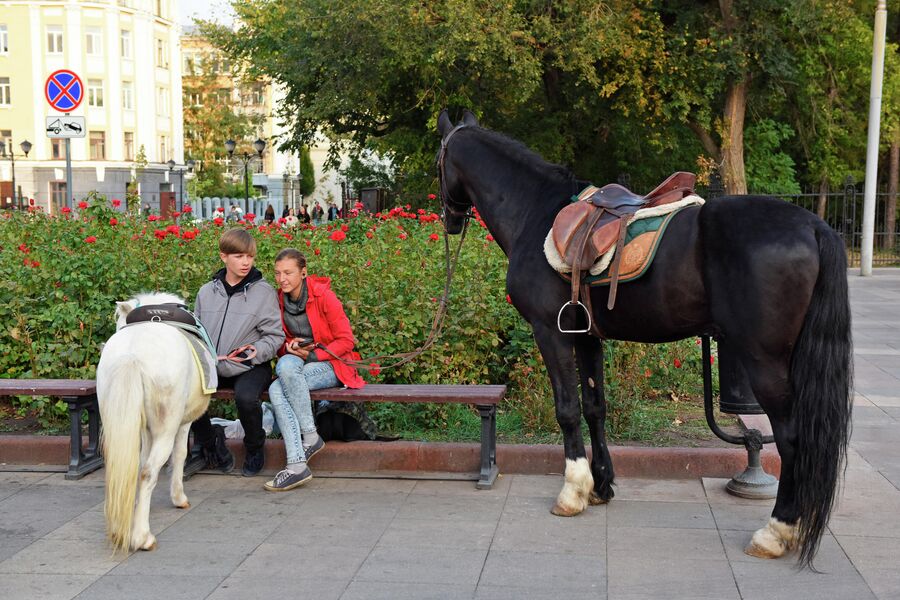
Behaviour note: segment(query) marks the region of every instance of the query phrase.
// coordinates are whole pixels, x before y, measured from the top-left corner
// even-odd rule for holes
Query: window
[[[60,160],[65,158],[65,139],[57,139],[53,138],[55,139],[51,139],[51,159],[56,160]]]
[[[51,214],[57,213],[62,207],[66,205],[66,185],[65,181],[50,181],[50,194],[51,206],[50,210]]]
[[[189,105],[196,107],[202,106],[202,94],[199,92],[189,92]]]
[[[156,41],[156,66],[163,68],[168,68],[168,47],[165,40],[157,38]]]
[[[61,26],[47,26],[47,52],[51,54],[61,54],[63,51],[63,32]]]
[[[163,163],[168,160],[168,137],[162,134],[159,138],[159,162]]]
[[[103,107],[103,84],[102,80],[93,79],[89,79],[87,84],[88,100],[89,106],[98,107]]]
[[[121,57],[124,59],[132,59],[132,42],[131,31],[127,30],[121,30],[120,35],[120,47]]]
[[[8,54],[9,49],[8,27],[4,24],[0,24],[0,54]]]
[[[134,160],[134,136],[133,132],[124,132],[124,160]]]
[[[183,55],[183,71],[185,75],[193,76],[197,74],[197,59],[194,53],[190,52],[185,52]]]
[[[122,86],[122,105],[123,109],[128,110],[134,110],[134,92],[133,83],[129,81],[123,81]]]
[[[163,87],[157,87],[157,114],[161,116],[169,116],[169,98],[168,89]]]
[[[11,106],[11,86],[9,77],[0,77],[0,106]]]
[[[90,152],[90,160],[105,160],[105,132],[99,131],[91,131],[89,136]]]
[[[219,103],[226,104],[232,102],[232,90],[227,88],[219,88],[216,93],[216,97]]]
[[[4,149],[13,149],[12,134],[12,130],[0,130],[0,145],[2,145]]]
[[[86,54],[93,56],[98,56],[102,55],[102,37],[100,29],[91,28],[86,30]]]

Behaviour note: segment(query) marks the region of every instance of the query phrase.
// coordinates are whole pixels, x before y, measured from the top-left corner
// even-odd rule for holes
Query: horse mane
[[[484,134],[485,139],[512,157],[516,161],[536,171],[540,174],[549,178],[563,182],[573,182],[578,179],[569,169],[561,165],[549,162],[537,153],[529,148],[522,142],[499,132],[491,130],[479,126],[471,128]]]
[[[128,301],[133,307],[142,306],[171,303],[185,305],[185,300],[173,294],[162,292],[137,293],[133,298]]]

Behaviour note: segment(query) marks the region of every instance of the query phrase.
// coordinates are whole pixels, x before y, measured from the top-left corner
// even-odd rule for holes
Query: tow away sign
[[[85,117],[81,116],[48,116],[46,119],[46,127],[47,137],[52,139],[67,138],[85,138]]]

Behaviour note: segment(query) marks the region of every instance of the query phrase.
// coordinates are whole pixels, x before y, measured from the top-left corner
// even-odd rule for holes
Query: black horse
[[[594,317],[606,338],[655,343],[708,334],[727,346],[745,369],[755,397],[770,419],[782,465],[776,504],[767,525],[755,532],[745,552],[760,557],[778,557],[797,547],[801,564],[811,564],[831,512],[849,438],[852,384],[850,318],[844,246],[838,235],[813,213],[774,198],[733,195],[684,209],[672,218],[652,265],[640,279],[620,285],[614,309],[606,310],[608,287],[591,288]],[[588,505],[608,502],[613,496],[613,468],[605,439],[602,340],[587,334],[561,333],[557,320],[560,307],[570,299],[570,284],[548,265],[542,247],[557,213],[589,183],[575,179],[565,168],[550,164],[515,140],[480,127],[469,111],[455,128],[444,110],[437,123],[443,141],[438,161],[445,226],[449,233],[459,233],[473,205],[508,258],[507,289],[514,306],[530,324],[548,370],[554,394],[557,420],[563,433],[566,462],[565,481],[552,512],[563,517],[578,514]],[[589,467],[580,429],[579,382],[584,416],[590,430],[592,457]],[[563,330],[575,327],[575,311],[566,311],[571,321]]]

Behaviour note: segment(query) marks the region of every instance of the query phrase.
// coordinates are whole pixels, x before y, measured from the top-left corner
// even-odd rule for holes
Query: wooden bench
[[[457,404],[468,404],[476,407],[481,417],[481,439],[480,472],[475,486],[479,489],[490,489],[496,480],[499,471],[496,462],[496,408],[505,395],[506,385],[466,385],[368,384],[361,389],[333,388],[311,391],[311,399],[316,400],[363,402],[379,402]],[[233,390],[221,388],[213,394],[213,398],[231,400],[234,396]],[[264,393],[263,398],[268,400],[268,394]]]
[[[100,453],[100,419],[96,391],[96,382],[92,380],[48,379],[0,379],[0,396],[46,396],[59,398],[67,403],[70,417],[70,459],[65,479],[76,480],[103,466],[103,459]],[[81,426],[82,416],[86,412],[88,416],[88,439],[87,446],[83,447]]]
[[[460,403],[476,406],[481,417],[481,445],[480,472],[476,487],[483,489],[491,488],[498,475],[496,460],[496,407],[505,395],[506,385],[414,385],[370,384],[360,389],[333,388],[313,391],[311,395],[313,400],[368,402],[429,403]],[[14,396],[18,395],[59,397],[68,404],[70,420],[70,460],[65,479],[78,479],[102,466],[103,460],[100,454],[100,419],[96,391],[96,382],[91,380],[30,380],[0,379],[0,396]],[[88,416],[88,444],[83,448],[81,430],[82,416],[86,411]],[[233,399],[233,389],[219,389],[212,397],[220,399]]]

